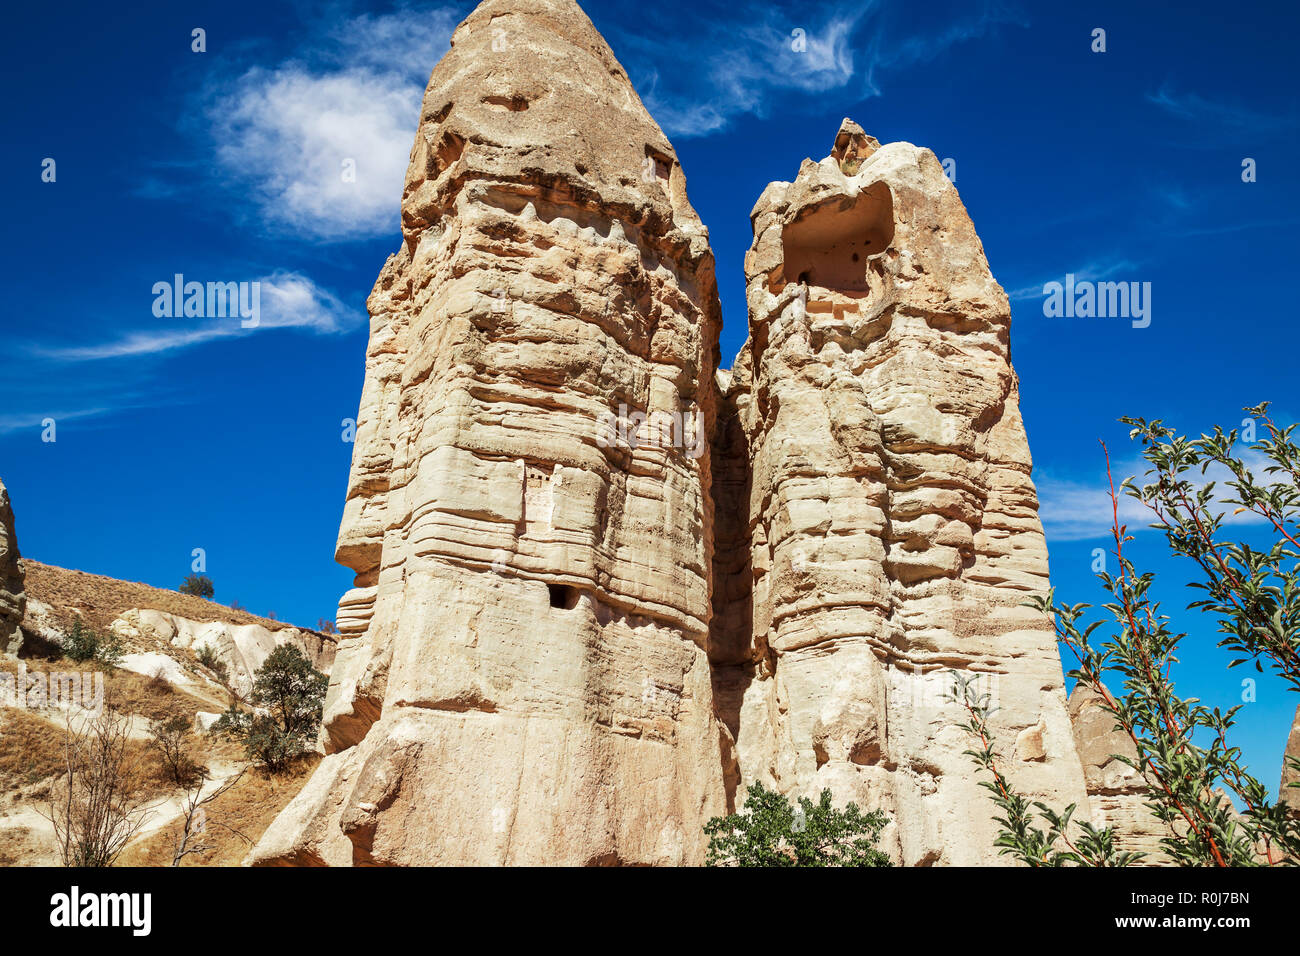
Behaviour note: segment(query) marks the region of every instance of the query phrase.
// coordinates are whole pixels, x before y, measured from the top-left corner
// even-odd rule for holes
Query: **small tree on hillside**
[[[190,721],[180,715],[169,718],[151,721],[148,731],[151,746],[161,761],[169,779],[178,786],[187,789],[202,781],[206,775],[205,770],[191,756],[188,747],[191,729]]]
[[[229,676],[228,664],[219,657],[219,653],[215,645],[211,643],[203,643],[195,652],[195,657],[198,663],[212,672],[224,683],[228,680]]]
[[[64,655],[72,661],[80,663],[94,662],[110,670],[119,666],[123,651],[123,641],[117,634],[110,632],[106,635],[101,634],[78,618],[74,620],[72,631],[63,638],[61,648]]]
[[[210,818],[207,809],[239,783],[247,769],[246,767],[215,787],[205,792],[205,778],[200,778],[189,787],[180,804],[179,826],[175,828],[172,867],[179,867],[186,856],[206,854],[218,846],[210,836],[210,827],[215,826],[232,834],[249,846],[254,842],[241,831],[219,820]]]
[[[852,802],[840,811],[831,807],[831,791],[823,790],[817,803],[803,796],[794,807],[784,795],[755,782],[748,788],[744,807],[740,812],[710,819],[703,830],[710,838],[706,859],[708,866],[774,867],[882,867],[892,865],[887,855],[876,848],[875,844],[888,819],[880,810],[864,813]]]
[[[242,742],[249,758],[261,763],[274,773],[283,770],[291,760],[312,748],[322,719],[324,699],[328,688],[328,678],[314,668],[300,649],[290,644],[282,644],[274,650],[255,674],[254,686],[248,700],[257,709],[251,713],[233,704],[214,726],[212,731],[226,734]]]
[[[183,593],[211,600],[215,592],[213,583],[207,575],[192,575],[186,577],[179,590]]]

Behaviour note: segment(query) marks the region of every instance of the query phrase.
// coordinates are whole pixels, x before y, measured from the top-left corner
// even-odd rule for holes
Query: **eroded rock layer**
[[[1048,587],[1048,563],[1009,351],[1009,302],[990,271],[971,220],[932,152],[904,143],[881,145],[846,120],[826,160],[805,161],[793,183],[770,183],[752,212],[754,241],[745,262],[751,335],[724,386],[714,458],[743,456],[744,463],[715,468],[730,480],[714,490],[719,519],[712,652],[720,711],[735,740],[734,782],[767,781],[790,793],[831,788],[837,799],[885,809],[895,821],[889,838],[904,863],[972,864],[997,862],[989,800],[965,751],[972,746],[954,704],[945,702],[954,670],[979,676],[998,709],[992,720],[1009,778],[1029,797],[1088,806],[1066,709],[1060,660],[1050,621],[1020,603]],[[722,541],[749,544],[745,561],[722,548]]]
[[[5,486],[0,481],[0,654],[16,656],[23,643],[21,624],[25,610],[24,577],[18,548],[12,507]]]
[[[1137,762],[1137,750],[1131,739],[1118,725],[1114,716],[1103,708],[1101,698],[1090,689],[1078,683],[1070,694],[1068,706],[1079,756],[1083,766],[1093,822],[1097,827],[1113,827],[1116,849],[1123,851],[1139,851],[1145,853],[1142,865],[1161,865],[1170,862],[1159,841],[1172,833],[1164,823],[1154,816],[1149,806],[1148,785],[1137,769],[1118,757]]]
[[[712,427],[719,310],[707,233],[689,204],[680,164],[603,39],[572,0],[488,0],[458,27],[427,88],[402,200],[402,246],[384,267],[369,301],[371,331],[351,477],[336,557],[357,573],[339,606],[340,643],[326,708],[324,738],[329,757],[252,853],[256,863],[405,864],[688,864],[702,861],[701,826],[725,808],[720,745],[707,656],[712,525],[707,434]]]
[[[688,202],[678,159],[599,34],[571,0],[487,0],[457,30],[427,89],[402,201],[402,246],[383,268],[369,301],[372,331],[338,559],[357,575],[338,612],[340,636],[322,734],[327,758],[249,858],[260,864],[701,863],[706,819],[734,808],[753,779],[799,795],[822,790],[891,815],[885,848],[904,864],[996,863],[994,809],[969,758],[950,670],[978,676],[991,697],[1002,765],[1020,792],[1087,815],[1088,798],[1067,712],[1052,625],[1021,602],[1047,588],[1047,558],[1009,352],[1009,308],[963,206],[932,153],[901,142],[883,147],[847,120],[827,160],[805,162],[793,183],[771,183],[753,211],[754,243],[746,260],[751,335],[732,370],[718,371],[719,312],[708,235]]]
[[[284,627],[273,630],[260,624],[233,624],[222,621],[198,621],[150,608],[133,608],[127,610],[109,625],[109,630],[133,644],[156,642],[187,649],[197,653],[205,651],[224,669],[224,682],[245,697],[252,691],[256,674],[274,649],[283,644],[290,644],[302,651],[313,667],[327,674],[332,668],[336,644],[331,636],[292,627]]]

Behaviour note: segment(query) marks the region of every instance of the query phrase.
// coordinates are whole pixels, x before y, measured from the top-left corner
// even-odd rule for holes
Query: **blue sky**
[[[469,3],[383,5],[225,2],[21,6],[10,12],[2,44],[9,75],[3,172],[7,226],[1,239],[9,302],[0,317],[0,472],[15,502],[22,552],[37,560],[174,588],[189,571],[192,548],[203,548],[219,600],[306,624],[330,616],[351,575],[331,562],[351,451],[341,423],[357,413],[366,335],[364,297],[398,238],[398,199],[423,85]],[[882,141],[909,140],[955,162],[955,181],[980,233],[995,275],[1013,297],[1013,349],[1059,595],[1072,601],[1099,599],[1090,566],[1108,522],[1099,439],[1107,441],[1120,474],[1138,467],[1120,415],[1159,417],[1190,431],[1240,422],[1242,407],[1270,398],[1281,421],[1296,420],[1291,288],[1300,222],[1294,3],[942,3],[870,2],[798,4],[591,2],[585,5],[676,147],[717,256],[728,362],[746,336],[741,260],[750,240],[748,213],[767,181],[792,179],[802,158],[826,156],[841,116],[851,116]],[[153,285],[178,273],[200,281],[263,281],[262,325],[155,316]],[[1151,283],[1151,325],[1137,329],[1125,318],[1045,318],[1042,285],[1066,276]],[[1274,787],[1295,696],[1264,679],[1242,715],[1239,739],[1259,776]],[[1244,672],[1225,672],[1208,622],[1178,617],[1190,634],[1182,685],[1213,704],[1238,703]],[[1144,531],[1132,556],[1163,575],[1161,595],[1173,611],[1190,601],[1184,570]],[[356,182],[342,183],[338,157],[356,159]],[[206,30],[206,52],[191,51],[193,28]],[[55,419],[57,442],[41,441],[45,418]],[[1094,29],[1105,29],[1106,52],[1092,52]],[[1256,182],[1242,182],[1244,159],[1255,160]],[[55,160],[55,181],[42,182],[44,159]]]

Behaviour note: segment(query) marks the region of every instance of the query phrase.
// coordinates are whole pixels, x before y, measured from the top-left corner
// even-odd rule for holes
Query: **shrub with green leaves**
[[[328,688],[328,678],[314,668],[300,649],[285,643],[274,650],[255,674],[254,686],[248,700],[256,709],[251,712],[232,705],[213,726],[213,732],[227,735],[243,743],[247,756],[275,772],[281,771],[296,757],[312,749],[322,719],[324,699]]]
[[[78,619],[74,621],[72,631],[64,637],[61,645],[64,656],[77,663],[93,662],[110,669],[119,666],[123,652],[123,642],[119,636],[111,632],[106,635],[102,635]]]
[[[170,781],[180,787],[189,789],[206,776],[206,772],[189,753],[188,746],[191,730],[190,721],[180,715],[151,721],[148,730],[150,745],[159,758]]]
[[[1131,557],[1133,537],[1119,520],[1119,495],[1111,482],[1115,574],[1097,574],[1110,599],[1098,619],[1088,622],[1090,604],[1057,604],[1053,590],[1027,603],[1052,617],[1058,639],[1078,664],[1069,675],[1092,689],[1135,747],[1137,759],[1114,754],[1148,780],[1148,808],[1169,830],[1161,845],[1176,865],[1237,866],[1300,862],[1300,821],[1242,766],[1241,751],[1227,740],[1240,705],[1222,711],[1176,693],[1173,672],[1185,634],[1173,631],[1153,596],[1154,574],[1140,571]],[[1188,607],[1213,617],[1222,636],[1219,646],[1238,655],[1226,664],[1230,668],[1246,663],[1271,671],[1300,691],[1300,451],[1292,437],[1296,425],[1282,429],[1270,419],[1267,403],[1248,410],[1250,431],[1263,431],[1257,439],[1217,428],[1197,438],[1182,437],[1159,421],[1126,418],[1149,466],[1142,482],[1130,477],[1120,489],[1143,506],[1171,552],[1188,560],[1196,578],[1188,585],[1203,594]],[[1262,551],[1226,535],[1227,516],[1250,513],[1274,538]],[[1013,813],[1013,794],[997,803],[1008,813],[999,845],[1015,847],[1022,857],[1040,849]],[[981,751],[975,758],[999,778]],[[1121,691],[1114,694],[1105,683],[1108,676]],[[1225,477],[1220,489],[1211,475]],[[979,737],[977,718],[969,729]]]
[[[996,819],[1002,828],[994,844],[1000,853],[1031,867],[1074,865],[1101,867],[1125,867],[1139,862],[1146,854],[1132,851],[1121,852],[1116,849],[1113,828],[1100,829],[1087,822],[1074,821],[1076,834],[1072,840],[1069,835],[1077,804],[1071,804],[1059,813],[1040,800],[1032,803],[1015,791],[998,766],[994,751],[994,740],[987,724],[992,710],[987,693],[981,694],[974,690],[975,677],[965,679],[954,670],[954,698],[965,710],[969,720],[964,728],[979,742],[979,749],[964,751],[992,778],[979,783],[993,794],[993,802],[1005,815]],[[1031,805],[1047,829],[1036,826]]]
[[[803,796],[795,806],[783,795],[756,782],[748,788],[744,805],[740,812],[711,819],[705,824],[704,832],[710,838],[705,862],[710,866],[774,867],[880,867],[892,865],[887,855],[874,845],[888,820],[882,811],[864,812],[851,802],[842,810],[833,809],[831,792],[823,789],[818,802]]]
[[[211,600],[215,592],[213,583],[207,575],[192,575],[186,577],[179,590],[183,593]]]
[[[228,680],[228,666],[226,662],[220,659],[216,647],[208,642],[199,646],[195,654],[197,662],[218,676],[223,683]]]

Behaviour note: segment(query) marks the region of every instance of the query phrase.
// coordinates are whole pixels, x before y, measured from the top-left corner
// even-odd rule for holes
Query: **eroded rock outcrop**
[[[24,578],[17,541],[13,511],[5,485],[0,481],[0,654],[16,656],[23,643],[21,627],[25,609]]]
[[[727,382],[715,458],[729,456],[733,473],[717,494],[718,534],[713,651],[722,713],[735,739],[738,779],[771,781],[786,791],[813,792],[829,786],[838,799],[886,809],[895,821],[895,850],[905,863],[993,863],[995,830],[955,705],[945,701],[953,669],[981,676],[998,709],[992,720],[1010,779],[1029,797],[1088,805],[1065,706],[1061,666],[1051,623],[1021,602],[1048,587],[1047,557],[1009,351],[1009,303],[991,274],[971,220],[932,152],[902,142],[883,146],[846,119],[826,160],[804,162],[794,183],[770,183],[752,212],[754,241],[745,262],[751,334]],[[749,543],[747,562],[720,546]]]
[[[732,371],[718,370],[719,313],[707,233],[689,204],[678,160],[600,35],[571,0],[488,0],[459,26],[427,89],[402,200],[403,245],[384,267],[369,301],[371,331],[352,470],[336,558],[357,574],[338,611],[341,639],[322,728],[327,758],[249,856],[252,864],[691,864],[703,860],[705,820],[734,807],[744,784],[759,778],[793,794],[820,791],[891,813],[888,848],[905,863],[994,863],[996,823],[949,693],[952,669],[983,676],[1008,774],[1026,796],[1088,807],[1051,623],[1019,604],[1047,587],[1047,558],[1009,352],[1009,308],[963,206],[931,153],[901,142],[883,147],[847,120],[827,160],[804,163],[795,182],[770,184],[753,212],[755,243],[746,261],[751,336]]]
[[[703,822],[725,809],[720,745],[707,656],[711,523],[707,434],[712,425],[719,312],[708,235],[691,207],[673,148],[645,109],[603,38],[572,0],[487,0],[458,27],[427,88],[402,200],[402,247],[388,260],[370,297],[371,333],[353,464],[337,557],[357,575],[339,607],[341,642],[327,703],[324,738],[329,757],[251,855],[256,863],[461,864],[699,863]]]
[[[133,644],[152,641],[191,650],[196,654],[205,649],[210,651],[215,661],[225,666],[225,681],[244,696],[252,690],[255,674],[276,647],[287,643],[298,647],[317,670],[329,674],[335,657],[336,643],[332,638],[312,631],[288,627],[273,630],[260,624],[235,624],[223,621],[195,621],[175,614],[147,608],[128,610],[110,624],[110,630]],[[148,674],[146,660],[141,671]]]
[[[1124,757],[1137,762],[1137,750],[1130,737],[1118,727],[1115,717],[1105,710],[1098,693],[1078,683],[1069,696],[1069,712],[1077,748],[1084,770],[1093,822],[1098,827],[1112,827],[1115,832],[1115,846],[1120,851],[1139,851],[1148,855],[1141,861],[1143,865],[1158,865],[1169,862],[1159,841],[1172,833],[1149,809],[1146,782],[1135,768],[1117,758]]]

